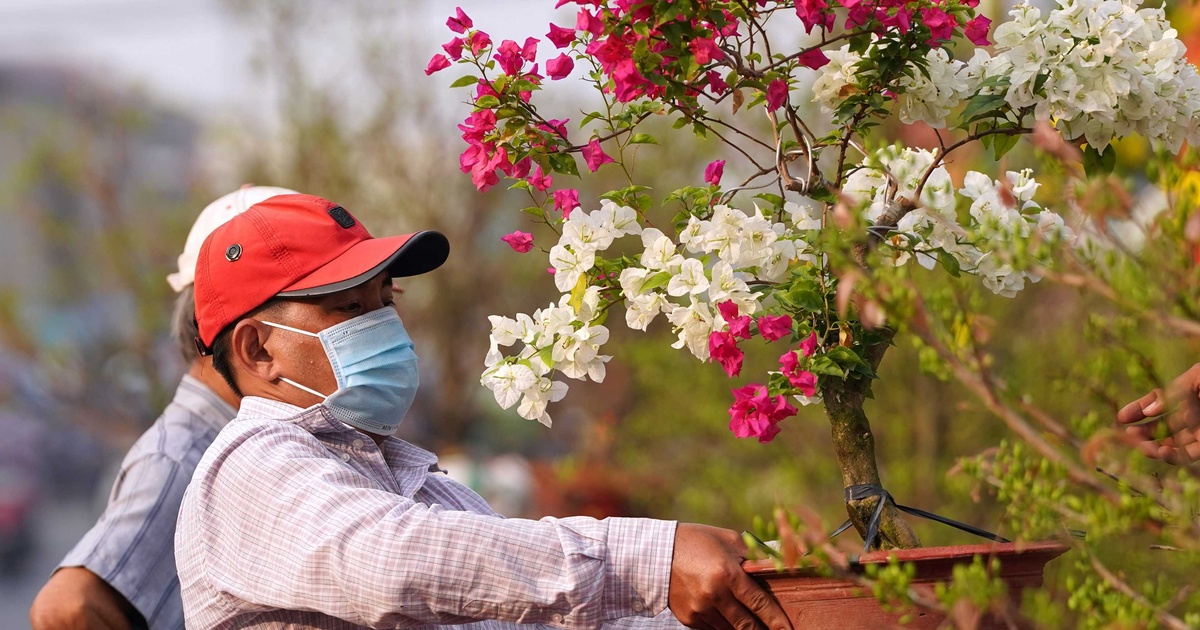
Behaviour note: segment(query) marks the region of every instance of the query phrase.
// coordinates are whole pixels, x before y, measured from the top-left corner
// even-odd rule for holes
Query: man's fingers
[[[1118,423],[1128,424],[1135,423],[1162,412],[1150,406],[1159,401],[1159,390],[1155,390],[1128,404],[1118,411],[1117,416]],[[1162,407],[1160,402],[1156,407]]]
[[[736,578],[732,591],[740,605],[747,609],[770,630],[793,630],[789,619],[776,599],[752,578],[743,572]]]
[[[766,630],[766,626],[745,606],[737,600],[732,598],[719,602],[719,611],[731,628],[735,630]]]

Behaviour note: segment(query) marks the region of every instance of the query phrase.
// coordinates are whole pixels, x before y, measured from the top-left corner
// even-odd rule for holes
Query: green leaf
[[[841,367],[847,370],[851,370],[857,367],[870,369],[869,365],[864,359],[851,349],[843,346],[838,346],[825,353],[828,357]]]
[[[959,262],[954,256],[943,251],[939,251],[937,258],[938,262],[952,277],[960,277],[961,273],[961,268]]]
[[[483,95],[474,102],[477,109],[491,109],[499,106],[500,102],[497,97],[490,95]]]
[[[1085,173],[1090,177],[1105,175],[1110,174],[1114,169],[1116,162],[1116,152],[1114,147],[1110,144],[1102,154],[1090,145],[1085,146],[1083,152]]]
[[[994,158],[998,160],[1013,148],[1019,142],[1019,135],[1014,134],[1010,135],[1002,134],[996,134],[993,143]]]
[[[629,144],[658,144],[657,140],[649,134],[643,133],[637,133],[632,136],[629,141]]]
[[[579,125],[581,129],[586,126],[589,122],[602,117],[601,113],[594,111],[587,114],[582,120]]]
[[[545,219],[545,214],[543,208],[536,206],[529,206],[531,207],[522,208],[521,211],[541,219]]]
[[[546,366],[553,366],[553,344],[539,349],[538,353],[539,357]]]
[[[554,153],[549,155],[549,159],[550,165],[553,171],[558,173],[579,176],[577,165],[573,156],[566,153]]]
[[[1004,96],[1000,95],[985,95],[982,94],[972,97],[960,116],[961,124],[965,125],[979,117],[985,117],[992,114],[996,110],[1007,102]]]
[[[472,75],[466,75],[455,80],[450,86],[452,88],[458,88],[478,84],[478,78]]]
[[[670,273],[666,271],[661,271],[646,279],[646,281],[642,284],[641,289],[643,292],[652,290],[667,285],[672,277]]]
[[[829,357],[825,355],[820,355],[812,358],[807,368],[809,372],[819,375],[833,376],[839,378],[845,378],[846,372],[841,368]]]

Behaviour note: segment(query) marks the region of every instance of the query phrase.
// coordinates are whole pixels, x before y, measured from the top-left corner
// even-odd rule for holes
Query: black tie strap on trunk
[[[963,531],[997,542],[1006,543],[1010,541],[991,532],[923,510],[896,503],[890,493],[879,484],[870,483],[849,486],[845,488],[845,502],[868,499],[876,496],[881,497],[867,525],[867,531],[865,539],[864,553],[870,551],[877,537],[884,507],[889,502],[902,512],[942,523]],[[852,520],[848,519],[829,536],[835,537],[851,527]]]

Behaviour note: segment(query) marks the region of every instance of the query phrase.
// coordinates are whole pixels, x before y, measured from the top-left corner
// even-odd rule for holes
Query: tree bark
[[[874,439],[864,408],[868,380],[851,378],[842,380],[828,379],[822,387],[823,404],[831,424],[832,440],[842,473],[844,486],[872,483],[881,484],[876,461]],[[881,514],[879,531],[873,549],[916,548],[921,543],[894,505],[888,503]],[[872,497],[866,499],[847,502],[847,513],[856,530],[865,541],[868,523],[881,497]],[[867,348],[867,359],[876,369],[890,342],[889,333],[886,340]]]

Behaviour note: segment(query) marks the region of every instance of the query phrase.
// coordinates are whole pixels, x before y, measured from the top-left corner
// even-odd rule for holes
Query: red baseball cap
[[[444,263],[450,250],[446,237],[435,230],[375,239],[347,210],[328,200],[310,195],[285,193],[258,203],[214,230],[200,247],[195,270],[195,305],[199,333],[197,344],[203,354],[207,354],[218,332],[274,297],[300,297],[324,295],[355,287],[385,270],[397,278],[430,272]]]

